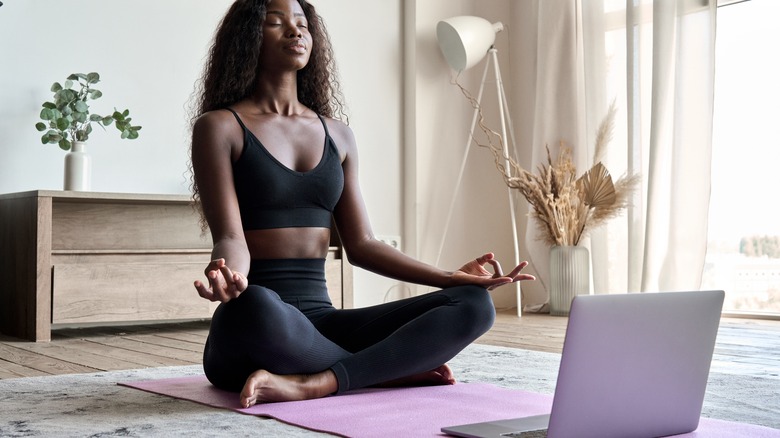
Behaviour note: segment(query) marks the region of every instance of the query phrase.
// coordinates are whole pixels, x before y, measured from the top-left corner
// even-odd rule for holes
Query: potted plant
[[[99,73],[93,72],[88,74],[72,73],[63,84],[55,82],[50,89],[54,94],[52,101],[43,102],[40,114],[42,121],[35,125],[39,132],[45,132],[41,138],[43,144],[58,144],[61,149],[69,151],[65,159],[65,190],[89,190],[90,168],[90,160],[86,152],[86,142],[92,132],[92,124],[95,123],[103,129],[112,124],[120,131],[122,139],[136,139],[141,126],[133,125],[127,109],[121,112],[115,109],[112,114],[104,116],[90,112],[89,101],[102,97],[102,92],[92,87],[100,81]]]
[[[639,174],[625,174],[615,181],[602,161],[608,144],[612,137],[616,107],[613,101],[597,132],[593,163],[589,170],[579,176],[573,162],[571,148],[562,144],[558,158],[554,161],[547,147],[547,162],[538,166],[536,174],[525,169],[513,158],[503,153],[503,138],[484,125],[480,125],[488,138],[487,144],[477,142],[478,146],[486,148],[493,154],[495,165],[509,188],[518,190],[531,207],[529,216],[535,219],[539,227],[539,238],[550,245],[550,314],[563,316],[568,315],[574,294],[588,294],[590,283],[590,258],[588,248],[579,245],[583,237],[590,231],[619,215],[630,205],[631,197],[641,180]],[[481,112],[478,101],[467,96],[472,105]],[[498,139],[499,145],[493,144],[493,139]]]

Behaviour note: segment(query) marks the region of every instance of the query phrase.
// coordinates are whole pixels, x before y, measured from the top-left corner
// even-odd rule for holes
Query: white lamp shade
[[[437,38],[442,52],[449,65],[458,72],[468,69],[478,63],[492,46],[495,40],[495,34],[503,29],[502,23],[498,22],[494,24],[483,18],[472,16],[458,16],[441,21],[437,25]]]

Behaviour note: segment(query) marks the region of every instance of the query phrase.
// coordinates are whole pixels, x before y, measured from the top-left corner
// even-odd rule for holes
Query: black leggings
[[[253,260],[248,277],[250,285],[238,298],[219,305],[213,316],[204,354],[204,370],[209,380],[217,387],[232,391],[240,391],[249,375],[261,368],[275,374],[309,374],[331,369],[337,377],[339,392],[366,387],[431,370],[445,363],[491,327],[495,317],[494,305],[486,289],[470,285],[454,287],[376,306],[356,309],[337,309],[333,307],[327,294],[324,270],[324,259],[285,259],[281,260]]]

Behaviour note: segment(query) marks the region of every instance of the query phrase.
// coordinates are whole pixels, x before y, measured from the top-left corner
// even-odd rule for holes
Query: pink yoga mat
[[[352,391],[342,395],[307,401],[261,404],[245,409],[240,408],[237,394],[220,390],[212,386],[204,376],[119,383],[124,386],[251,415],[275,418],[280,421],[308,429],[349,437],[428,436],[442,436],[440,429],[445,426],[548,413],[552,402],[551,396],[479,383],[464,383],[448,386],[387,389],[368,389]],[[686,437],[730,438],[735,437],[780,437],[780,430],[741,423],[702,418],[697,431],[677,436]]]

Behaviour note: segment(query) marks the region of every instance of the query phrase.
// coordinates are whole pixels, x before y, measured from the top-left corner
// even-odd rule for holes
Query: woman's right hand
[[[248,281],[244,275],[239,272],[234,272],[227,267],[224,259],[220,258],[210,262],[205,271],[209,284],[208,288],[202,281],[195,281],[194,285],[198,293],[201,297],[213,302],[217,301],[225,303],[239,296],[248,286]]]

